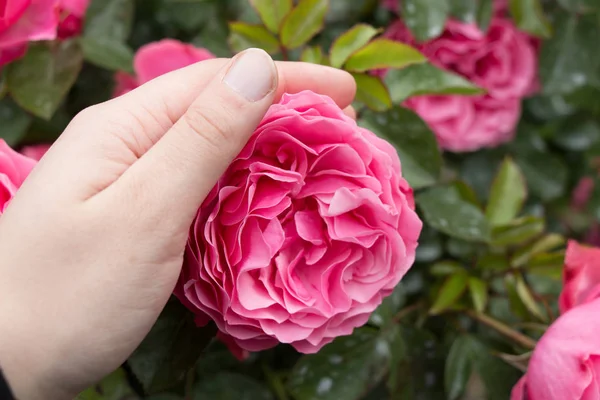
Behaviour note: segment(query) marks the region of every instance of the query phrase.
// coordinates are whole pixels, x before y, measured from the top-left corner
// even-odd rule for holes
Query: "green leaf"
[[[6,69],[2,69],[1,71],[0,69],[0,100],[2,100],[8,92],[8,89],[6,79]]]
[[[447,396],[449,400],[458,400],[464,393],[472,371],[471,350],[472,346],[471,343],[472,339],[468,336],[459,336],[454,341],[450,349],[448,356],[446,360],[444,377],[445,389]]]
[[[345,32],[336,39],[332,45],[330,51],[330,56],[331,66],[338,68],[341,68],[351,55],[369,43],[370,40],[379,33],[379,30],[367,24],[358,24],[351,29]]]
[[[507,258],[505,254],[501,254],[487,253],[477,260],[477,267],[483,270],[500,271],[507,270],[510,266],[508,262]]]
[[[417,203],[423,212],[424,220],[434,228],[450,236],[469,241],[488,241],[490,238],[490,227],[481,210],[461,197],[457,189],[453,186],[440,186],[425,191],[417,195]]]
[[[539,63],[540,67],[539,74],[543,91],[547,94],[565,94],[585,85],[599,82],[597,73],[600,62],[600,55],[597,51],[597,39],[600,35],[600,29],[595,19],[591,16],[580,16],[563,12],[555,16],[555,32],[552,38],[544,43],[540,55]]]
[[[214,336],[217,331],[212,324],[204,328],[199,328],[195,325],[193,315],[177,301],[171,301],[167,305],[156,323],[148,335],[128,360],[128,364],[146,391],[150,394],[162,391],[179,383],[184,379],[189,369],[194,366],[204,348]]]
[[[307,46],[303,51],[300,58],[301,61],[316,64],[320,64],[324,65],[327,64],[327,60],[325,58],[321,47],[317,46]]]
[[[15,104],[12,100],[8,98],[0,99],[0,139],[3,139],[9,146],[14,147],[18,144],[25,135],[31,123],[32,118],[22,109]]]
[[[587,150],[594,145],[600,142],[600,126],[594,118],[585,117],[579,114],[577,114],[565,119],[557,128],[552,141],[564,149],[572,151],[583,151]]]
[[[250,2],[257,12],[265,25],[271,32],[278,33],[282,23],[285,18],[290,12],[293,6],[293,0],[250,0]]]
[[[133,73],[133,59],[134,55],[132,50],[125,44],[118,41],[113,41],[107,40],[103,37],[95,37],[85,36],[80,39],[80,44],[83,51],[83,56],[85,60],[97,66],[115,71],[121,71]]]
[[[498,173],[493,182],[486,211],[486,217],[492,227],[506,224],[513,220],[519,213],[527,196],[527,190],[524,177],[519,168],[510,158],[506,158],[502,164]]]
[[[540,0],[510,0],[510,10],[513,18],[520,29],[531,34],[542,38],[546,38],[550,37],[552,33],[550,24],[547,20]]]
[[[559,4],[566,9],[574,13],[582,14],[595,12],[600,10],[600,3],[596,0],[558,0]]]
[[[455,94],[462,95],[474,95],[483,94],[485,91],[462,77],[451,72],[443,70],[429,63],[411,65],[399,70],[392,70],[388,71],[385,77],[385,82],[390,92],[393,103],[400,103],[409,97],[428,94],[443,95]]]
[[[402,15],[405,23],[417,40],[423,42],[434,38],[440,35],[443,30],[450,10],[447,0],[402,0],[401,4],[402,8]]]
[[[519,298],[526,308],[533,316],[542,321],[546,321],[547,319],[545,315],[542,312],[538,304],[534,298],[530,289],[520,273],[515,276],[515,289],[517,294]]]
[[[479,6],[477,14],[477,23],[479,27],[482,31],[486,32],[491,22],[492,17],[494,12],[494,0],[479,0]]]
[[[485,385],[486,393],[485,399],[492,400],[505,400],[510,398],[512,388],[522,374],[522,373],[492,354],[491,350],[482,343],[475,336],[469,336],[469,338],[471,348],[470,352],[473,365],[473,370],[476,371]]]
[[[565,244],[565,238],[558,234],[552,233],[545,236],[533,243],[516,251],[511,260],[511,265],[515,267],[520,267],[524,265],[533,257],[544,252],[552,250]]]
[[[397,326],[387,331],[381,332],[370,328],[361,328],[356,330],[352,336],[340,337],[336,339],[317,353],[303,356],[294,367],[287,381],[287,387],[289,391],[296,400],[358,400],[368,389],[377,385],[384,377],[390,365],[393,354],[390,342],[395,342],[394,338],[397,333]]]
[[[563,276],[565,251],[558,252],[539,254],[532,257],[525,267],[529,273],[549,277],[556,280],[561,280]]]
[[[462,295],[466,289],[468,284],[468,275],[462,271],[447,278],[446,280],[440,289],[429,312],[430,314],[435,315],[444,311],[453,306]]]
[[[387,89],[380,78],[367,74],[361,74],[355,73],[353,76],[356,82],[357,87],[356,100],[364,103],[371,109],[375,111],[385,111],[391,108],[392,104]]]
[[[405,303],[407,294],[403,285],[399,284],[389,296],[385,298],[380,306],[371,314],[369,322],[375,326],[379,327],[383,327],[392,322],[395,315]]]
[[[432,265],[429,269],[430,274],[434,276],[443,276],[452,275],[461,272],[465,271],[464,267],[459,263],[455,261],[447,260],[443,260],[445,261],[440,261]]]
[[[51,118],[76,80],[82,66],[83,60],[81,49],[75,40],[67,40],[56,43],[32,43],[26,55],[8,66],[8,86],[13,98],[21,107],[42,118],[47,119]]]
[[[292,10],[284,20],[281,28],[280,35],[281,41],[284,46],[289,49],[294,49],[301,46],[306,43],[314,36],[322,30],[326,13],[328,8],[329,0],[300,0],[299,4]]]
[[[272,400],[273,396],[268,389],[259,382],[247,376],[241,374],[225,372],[221,372],[217,374],[199,382],[192,392],[192,400]]]
[[[544,231],[545,225],[544,219],[530,216],[518,218],[505,225],[495,227],[492,232],[492,244],[496,246],[504,246],[521,244],[530,240],[539,235]]]
[[[515,155],[515,159],[527,180],[527,186],[530,193],[545,201],[553,200],[561,196],[565,192],[566,188],[568,171],[564,162],[557,156],[546,151],[541,151],[540,150],[525,150]]]
[[[488,286],[487,282],[475,277],[470,277],[468,281],[469,290],[470,294],[475,310],[479,312],[483,312],[486,307],[488,299]]]
[[[350,56],[345,65],[346,70],[359,72],[376,69],[391,68],[402,68],[414,64],[426,62],[426,57],[414,48],[408,45],[388,39],[382,38],[372,41]]]
[[[396,107],[384,113],[364,112],[360,124],[381,137],[391,141],[396,146],[402,165],[402,174],[414,189],[430,186],[438,182],[440,176],[442,164],[442,157],[434,134],[424,122],[412,111],[400,107]]]
[[[131,30],[133,21],[135,4],[134,0],[92,0],[87,10],[85,23],[84,36],[95,38],[101,38],[107,41],[116,41],[124,43],[129,37]]]
[[[132,397],[134,394],[127,381],[126,375],[123,369],[119,368],[106,377],[100,382],[93,387],[81,393],[77,398],[77,400],[119,400]]]
[[[479,7],[479,2],[471,0],[448,0],[450,12],[450,15],[463,22],[470,23],[476,22],[477,15]]]
[[[260,48],[271,54],[277,53],[280,49],[278,39],[262,25],[253,25],[242,22],[231,22],[229,25],[230,31],[229,44],[234,52],[240,52],[249,48]]]

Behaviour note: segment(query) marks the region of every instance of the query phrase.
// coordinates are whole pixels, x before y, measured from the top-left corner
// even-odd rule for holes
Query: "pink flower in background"
[[[488,96],[416,96],[407,100],[404,105],[414,111],[423,118],[434,132],[441,147],[447,150],[458,152],[471,151],[486,147],[494,147],[512,139],[514,135],[514,128],[519,119],[521,111],[521,104],[519,99],[498,100]]]
[[[27,146],[21,149],[21,154],[25,155],[25,156],[37,161],[39,161],[45,154],[49,149],[51,145],[49,144],[41,144],[37,145]]]
[[[600,249],[598,248],[581,245],[574,241],[569,241],[566,254],[563,281],[564,286],[559,298],[559,307],[562,314],[570,309],[584,303],[586,303],[600,296]]]
[[[58,37],[64,39],[81,34],[85,15],[90,0],[59,0],[61,15],[61,20],[58,29]]]
[[[124,94],[149,81],[161,75],[190,65],[200,61],[215,58],[215,56],[208,50],[174,40],[170,39],[167,39],[156,42],[150,43],[141,47],[137,52],[134,59],[134,70],[136,75],[134,76],[121,72],[117,73],[115,77],[116,85],[114,93],[114,97]]]
[[[532,355],[526,374],[513,389],[511,400],[600,400],[600,317],[600,299],[596,299],[590,302],[571,309],[554,322],[539,341]]]
[[[184,264],[175,294],[196,315],[199,325],[213,319],[221,331],[233,337],[240,347],[252,351],[270,348],[279,342],[292,344],[298,351],[312,354],[339,335],[347,335],[366,322],[370,314],[393,289],[413,263],[422,223],[415,212],[412,190],[402,176],[400,161],[394,148],[388,143],[356,125],[331,99],[310,92],[284,96],[281,102],[272,106],[248,143],[217,184],[203,204],[191,229]]]
[[[0,8],[0,66],[14,60],[24,54],[28,42],[32,41],[47,40],[51,40],[56,38],[58,22],[59,22],[58,9],[56,4],[56,0],[5,0]]]
[[[35,165],[36,161],[20,154],[9,147],[4,141],[0,139],[0,215],[2,214],[18,189],[22,184]]]
[[[511,21],[498,13],[493,17],[488,31],[484,33],[474,24],[469,24],[450,19],[447,23],[444,32],[437,38],[424,43],[417,43],[402,21],[397,21],[389,27],[385,34],[389,38],[415,46],[425,54],[434,65],[461,75],[485,89],[487,94],[478,96],[460,96],[456,95],[434,96],[418,96],[410,99],[403,105],[414,110],[434,131],[442,148],[456,152],[471,151],[486,147],[494,147],[513,138],[515,128],[520,116],[521,108],[521,99],[534,91],[537,86],[537,52],[531,38],[518,30]],[[497,3],[500,11],[501,3]]]

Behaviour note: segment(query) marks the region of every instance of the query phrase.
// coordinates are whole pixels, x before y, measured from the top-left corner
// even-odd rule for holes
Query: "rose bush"
[[[593,335],[598,290],[595,245],[600,245],[600,110],[599,5],[589,0],[381,0],[203,0],[0,0],[0,141],[0,210],[4,209],[29,172],[79,111],[129,91],[163,74],[215,56],[227,58],[249,47],[261,47],[278,60],[318,63],[344,69],[356,77],[357,89],[353,122],[317,93],[289,96],[273,108],[240,158],[227,172],[197,215],[176,293],[140,348],[113,374],[81,395],[81,400],[245,398],[303,400],[452,400],[512,398],[547,399],[595,398],[597,342]]]
[[[484,32],[475,25],[449,19],[442,34],[436,39],[423,43],[417,43],[402,21],[395,22],[386,32],[386,36],[394,40],[415,45],[436,65],[464,76],[486,90],[487,94],[479,96],[417,96],[408,100],[405,105],[414,110],[431,126],[442,148],[453,151],[471,151],[486,147],[494,147],[513,138],[521,110],[521,99],[532,91],[536,82],[537,64],[536,50],[530,38],[516,28],[512,22],[499,13],[492,20],[488,31]]]
[[[271,347],[279,342],[290,343],[300,352],[313,353],[338,336],[347,335],[367,321],[370,314],[394,288],[413,263],[422,223],[415,212],[412,190],[401,174],[400,162],[392,146],[365,129],[360,128],[329,99],[309,91],[293,95],[285,95],[279,104],[273,105],[247,145],[205,201],[192,228],[182,274],[175,294],[203,320],[208,316],[217,323],[220,330],[234,337],[241,347],[254,351]]]

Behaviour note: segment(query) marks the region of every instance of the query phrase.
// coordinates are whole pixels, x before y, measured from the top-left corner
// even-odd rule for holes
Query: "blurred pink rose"
[[[329,98],[309,92],[284,96],[280,103],[273,105],[248,143],[205,200],[191,229],[184,265],[175,293],[184,304],[196,314],[199,325],[212,318],[221,331],[233,337],[240,347],[253,351],[269,348],[280,342],[292,344],[299,352],[313,353],[338,336],[351,334],[354,328],[367,322],[369,315],[394,288],[413,263],[422,223],[415,212],[412,190],[402,176],[400,161],[394,148],[370,132],[359,127]]]
[[[594,188],[594,182],[593,178],[589,177],[583,177],[578,183],[574,190],[572,194],[571,202],[571,206],[575,209],[580,211],[586,208],[589,201],[592,195]]]
[[[178,40],[165,39],[160,41],[147,44],[141,47],[137,52],[134,59],[134,69],[136,76],[132,76],[122,72],[117,73],[115,77],[116,85],[114,93],[114,97],[124,94],[149,81],[161,75],[190,65],[200,61],[216,58],[210,51],[177,41]]]
[[[600,317],[600,299],[596,299],[590,302],[571,309],[554,322],[542,337],[536,347],[531,358],[526,375],[513,389],[511,400],[600,400]]]
[[[56,0],[5,0],[0,8],[0,66],[14,60],[24,54],[26,46],[29,41],[48,40],[56,39],[57,27],[59,20],[58,10]]]
[[[514,128],[519,119],[521,111],[521,104],[519,99],[498,100],[488,96],[416,96],[407,100],[404,105],[414,111],[423,118],[434,132],[441,147],[447,150],[458,152],[471,151],[486,147],[494,147],[512,139],[514,135]]]
[[[85,15],[90,0],[59,0],[61,19],[58,29],[58,37],[64,39],[81,34]]]
[[[559,307],[562,314],[570,309],[579,305],[590,301],[600,296],[600,249],[598,248],[585,246],[571,240],[568,244],[565,260],[565,265],[563,274],[563,289],[559,298]]]
[[[418,96],[406,101],[405,106],[414,110],[434,131],[442,148],[453,151],[471,151],[486,147],[494,147],[513,138],[515,127],[520,117],[522,97],[532,93],[537,86],[537,55],[535,46],[530,37],[517,30],[511,21],[496,13],[486,34],[474,24],[470,24],[448,19],[445,30],[440,37],[424,43],[416,43],[410,32],[401,21],[397,21],[388,28],[385,35],[391,39],[410,44],[420,49],[434,65],[461,75],[485,89],[487,93],[481,96],[460,96],[456,95],[436,96]]]
[[[0,139],[0,215],[4,212],[9,202],[13,197],[17,190],[31,171],[36,163],[36,161],[20,154],[9,147],[4,140]]]
[[[21,149],[21,154],[25,155],[25,156],[35,160],[38,161],[42,158],[49,149],[51,145],[49,144],[41,144],[37,145],[27,146]]]

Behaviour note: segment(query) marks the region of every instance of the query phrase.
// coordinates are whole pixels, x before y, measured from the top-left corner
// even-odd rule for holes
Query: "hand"
[[[244,145],[272,103],[284,92],[296,92],[307,89],[331,96],[343,109],[352,102],[355,90],[353,78],[344,72],[325,67],[299,63],[275,63],[261,50],[248,50],[234,58],[205,61],[160,77],[128,94],[85,110],[77,116],[29,177],[0,220],[0,327],[0,364],[18,399],[59,399],[72,397],[116,368],[130,355],[150,329],[170,296],[180,271],[189,227],[200,205],[220,176]]]

